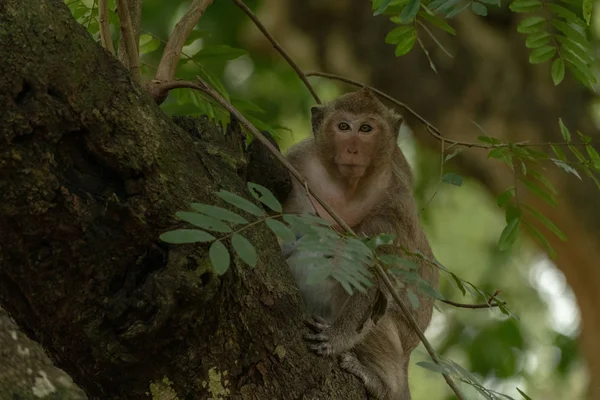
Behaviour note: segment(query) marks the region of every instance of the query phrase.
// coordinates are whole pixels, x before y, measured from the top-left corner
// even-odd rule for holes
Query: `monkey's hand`
[[[326,356],[340,353],[340,352],[345,350],[339,332],[337,333],[333,326],[319,316],[314,316],[310,319],[304,322],[313,333],[305,334],[304,339],[309,342],[308,346],[311,351],[321,356]]]
[[[362,294],[356,293],[350,297],[334,321],[330,323],[322,318],[315,316],[304,322],[312,332],[304,336],[310,350],[321,356],[335,355],[348,350],[355,346],[367,333],[373,325],[372,319],[363,317],[367,314],[370,315],[373,302],[377,292],[377,288],[371,288],[366,295]]]

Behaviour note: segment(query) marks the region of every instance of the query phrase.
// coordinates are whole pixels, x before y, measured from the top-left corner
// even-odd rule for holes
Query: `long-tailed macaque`
[[[418,219],[415,202],[412,195],[412,175],[409,165],[396,142],[402,118],[379,101],[370,89],[364,88],[358,91],[344,95],[327,104],[313,107],[311,111],[314,136],[295,145],[288,151],[287,158],[303,175],[312,189],[359,235],[375,236],[382,233],[396,234],[395,246],[380,247],[378,251],[401,255],[400,246],[433,259],[432,251]],[[356,292],[350,297],[339,284],[331,278],[316,284],[306,284],[306,278],[317,265],[302,260],[302,253],[289,245],[286,256],[308,310],[315,317],[307,323],[313,332],[305,336],[311,350],[320,355],[339,355],[340,366],[346,371],[355,375],[363,382],[369,395],[378,400],[409,400],[408,369],[410,353],[418,344],[419,338],[406,322],[401,311],[379,280],[364,293]],[[300,214],[317,212],[322,218],[334,221],[314,200],[309,200],[304,186],[294,179],[294,186],[284,205],[284,212]],[[420,328],[424,331],[431,320],[433,299],[418,292],[420,307],[412,312]],[[376,323],[377,318],[366,318],[374,304],[378,288],[386,294],[388,308]],[[438,270],[420,261],[419,274],[433,286],[437,286]],[[408,304],[406,293],[398,283],[398,294]]]

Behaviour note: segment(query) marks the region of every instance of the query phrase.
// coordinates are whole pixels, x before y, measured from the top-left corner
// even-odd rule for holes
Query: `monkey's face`
[[[327,132],[333,148],[333,162],[342,176],[346,178],[362,178],[376,162],[376,158],[382,157],[381,151],[388,140],[389,130],[387,122],[377,115],[367,114],[354,114],[346,112],[333,114],[327,122]]]

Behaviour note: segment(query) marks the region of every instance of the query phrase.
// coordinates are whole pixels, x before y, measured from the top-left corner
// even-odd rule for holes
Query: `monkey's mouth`
[[[365,174],[366,170],[366,166],[353,164],[338,164],[338,168],[342,176],[349,178],[354,178],[361,177]]]

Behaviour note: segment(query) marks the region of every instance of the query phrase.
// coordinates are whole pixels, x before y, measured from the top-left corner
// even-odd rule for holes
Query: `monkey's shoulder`
[[[291,146],[288,150],[286,154],[286,158],[297,168],[301,168],[309,156],[316,153],[316,145],[314,137],[309,137]]]

